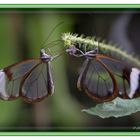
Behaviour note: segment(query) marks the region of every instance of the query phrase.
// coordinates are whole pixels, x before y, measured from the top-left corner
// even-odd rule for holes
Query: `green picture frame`
[[[76,10],[83,8],[81,9],[86,9],[90,8],[90,9],[94,8],[96,10],[104,9],[105,10],[111,9],[112,10],[123,10],[130,9],[134,10],[135,9],[139,10],[140,8],[140,4],[0,4],[0,11],[5,11],[9,9],[25,10],[28,9],[42,9],[49,8],[51,11],[52,7],[53,9],[58,8],[63,10],[68,8],[73,9],[78,9]],[[139,127],[134,127],[134,129],[128,130],[126,130],[126,131],[122,129],[121,132],[119,130],[118,132],[113,130],[111,131],[106,130],[108,131],[101,130],[94,132],[85,132],[87,131],[77,132],[72,131],[68,132],[60,132],[62,131],[54,132],[49,132],[33,131],[32,130],[28,131],[24,130],[22,133],[22,129],[20,132],[15,130],[11,131],[12,130],[4,131],[0,131],[0,136],[140,136],[140,134]]]

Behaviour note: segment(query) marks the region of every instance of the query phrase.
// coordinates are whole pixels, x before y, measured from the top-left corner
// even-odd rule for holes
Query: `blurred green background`
[[[140,27],[139,29],[140,21],[140,16],[139,11],[127,9],[123,10],[91,9],[24,9],[0,9],[0,69],[4,68],[16,62],[31,58],[39,57],[39,52],[43,41],[48,38],[46,45],[49,43],[61,38],[61,34],[64,32],[70,32],[92,36],[96,35],[107,40],[110,40],[120,45],[129,52],[136,52],[138,56],[140,53],[139,45]],[[36,104],[28,104],[20,99],[12,101],[4,101],[0,100],[0,131],[28,131],[32,130],[43,131],[89,131],[122,130],[131,129],[135,126],[140,126],[140,118],[139,120],[140,113],[133,114],[129,116],[116,119],[117,118],[102,119],[98,117],[89,115],[81,112],[81,109],[90,107],[96,104],[95,102],[87,97],[84,93],[79,92],[76,87],[76,84],[78,76],[78,72],[83,61],[64,54],[63,55],[51,63],[53,68],[53,73],[55,81],[55,94]],[[58,54],[64,51],[63,44],[59,44],[51,50],[53,54]],[[56,25],[61,22],[65,22],[61,26],[57,27],[55,31],[51,34],[51,32]]]

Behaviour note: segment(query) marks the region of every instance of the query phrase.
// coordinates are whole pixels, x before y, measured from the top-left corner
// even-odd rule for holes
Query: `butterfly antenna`
[[[45,44],[49,39],[56,29],[58,27],[65,22],[63,22],[63,21],[59,23],[51,30],[51,31],[47,38],[45,39],[41,45],[41,47],[45,45]]]
[[[62,42],[62,40],[56,40],[52,42],[45,45],[44,44],[45,48],[44,46],[43,49],[47,48],[49,46],[50,49],[52,47],[56,45],[53,43],[57,43],[55,44]]]
[[[54,56],[53,59],[53,60],[59,57],[65,53],[65,51],[64,51],[59,54]]]
[[[48,51],[52,56],[52,52],[56,51],[58,50],[52,50],[53,48],[53,47],[57,46],[62,42],[55,42],[57,43],[53,44],[47,48]]]

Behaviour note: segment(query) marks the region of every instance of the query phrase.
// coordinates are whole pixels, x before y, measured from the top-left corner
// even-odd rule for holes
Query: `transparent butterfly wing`
[[[92,59],[93,60],[85,60],[89,62],[85,62],[87,63],[83,65],[81,73],[78,80],[78,87],[86,92],[91,98],[101,101],[107,101],[111,100],[117,96],[121,97],[122,98],[129,98],[128,96],[130,89],[130,73],[132,68],[131,65],[128,65],[122,62],[107,56],[103,55],[97,55],[97,57]]]
[[[127,94],[129,87],[129,76],[127,72],[127,70],[130,70],[131,68],[131,67],[115,59],[107,57],[108,56],[104,56],[104,58],[101,58],[101,61],[110,68],[117,82],[117,84],[119,92],[119,96],[123,98],[127,98]],[[126,76],[124,75],[127,74]]]
[[[39,101],[43,99],[54,92],[54,87],[53,78],[52,78],[50,62],[46,62],[48,63],[42,63],[34,68],[31,72],[26,75],[23,80],[21,86],[21,90],[22,96],[24,99],[26,101],[31,103]]]
[[[102,62],[110,68],[113,74],[114,75],[117,82],[118,87],[119,91],[119,96],[122,98],[131,98],[129,97],[131,88],[130,85],[131,84],[130,81],[130,75],[132,72],[133,67],[132,65],[134,64],[129,64],[127,63],[129,62],[125,63],[116,59],[111,58],[106,56],[102,56],[104,57],[100,56],[102,57],[101,60]],[[140,96],[140,87],[138,87],[138,88],[134,93],[133,99],[134,98]],[[138,80],[134,77],[135,78],[133,82],[136,84],[137,81],[138,83],[140,82],[135,80]]]
[[[29,60],[18,63],[17,63],[6,68],[0,71],[0,98],[4,100],[9,100],[17,98],[20,96],[20,85],[21,81],[24,76],[25,75],[36,65],[39,63],[40,63],[40,59],[29,59]]]
[[[78,81],[77,85],[79,89],[80,89],[87,93],[89,97],[98,101],[107,101],[112,99],[116,97],[118,93],[116,86],[116,82],[113,75],[112,74],[107,67],[106,67],[102,64],[103,63],[98,61],[94,59],[92,60],[85,60],[84,64],[81,70],[81,72]]]

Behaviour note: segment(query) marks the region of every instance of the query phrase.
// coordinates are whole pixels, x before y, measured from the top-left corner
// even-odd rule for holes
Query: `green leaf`
[[[95,115],[100,117],[103,118],[115,117],[116,118],[125,116],[130,115],[133,113],[135,113],[139,111],[140,111],[140,98],[130,99],[122,99],[118,97],[118,98],[115,99],[109,102],[101,103],[97,105],[94,107],[87,109],[83,109],[82,112],[85,112],[91,115]]]

